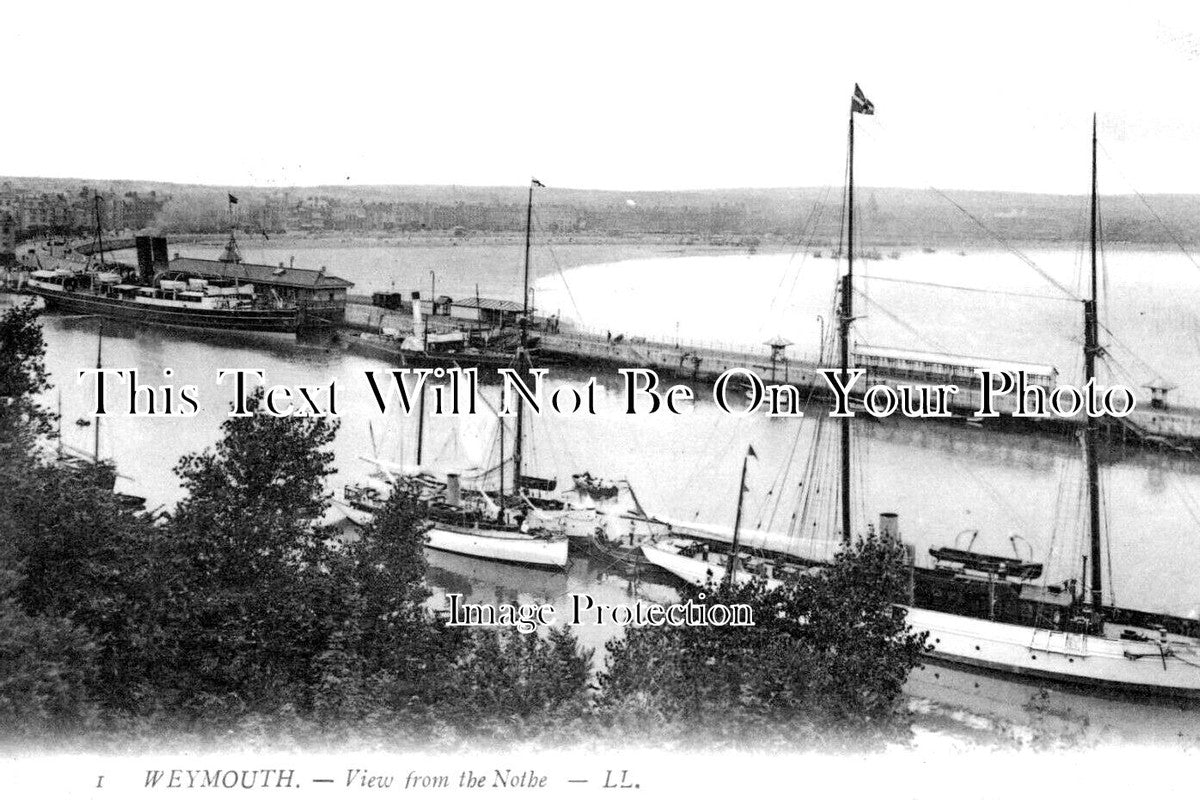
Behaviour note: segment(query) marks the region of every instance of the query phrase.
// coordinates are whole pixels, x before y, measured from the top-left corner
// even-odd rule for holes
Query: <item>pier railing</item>
[[[771,360],[771,347],[764,345],[757,345],[712,339],[650,337],[633,333],[582,326],[573,326],[550,333],[541,324],[530,326],[550,349],[568,348],[574,352],[612,353],[614,348],[656,353],[656,357],[647,359],[663,365],[682,356],[689,362],[698,356],[706,365],[718,362],[747,367],[769,365]],[[411,316],[407,313],[351,302],[347,307],[346,319],[349,324],[378,330],[385,327],[406,328],[411,326]],[[791,347],[786,355],[791,363],[816,363],[818,354],[797,353]],[[426,323],[435,327],[456,328],[455,322],[440,316],[426,317]]]
[[[621,331],[617,332],[586,326],[573,326],[550,335],[561,338],[609,344],[640,346],[664,350],[672,350],[718,358],[759,360],[770,361],[772,348],[766,345],[758,345],[724,340],[677,337],[653,337]],[[790,361],[796,362],[817,363],[819,354],[799,352],[793,345],[785,354]],[[613,342],[619,335],[621,340]]]
[[[813,379],[812,364],[795,358],[781,358],[772,360],[769,348],[760,348],[756,353],[753,348],[737,349],[733,346],[712,346],[717,343],[672,342],[655,341],[639,337],[612,339],[574,330],[569,332],[542,333],[540,347],[543,352],[566,357],[579,362],[606,363],[652,368],[661,373],[709,381],[729,369],[742,368],[751,370],[770,382],[810,383]]]

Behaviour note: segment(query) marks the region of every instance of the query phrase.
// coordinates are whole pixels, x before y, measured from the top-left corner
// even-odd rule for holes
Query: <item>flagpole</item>
[[[849,362],[849,332],[853,314],[852,298],[854,225],[854,106],[852,102],[849,118],[848,208],[847,261],[847,270],[842,279],[840,325],[840,376],[843,387],[848,384]],[[847,416],[841,419],[841,518],[843,543],[851,543],[851,427],[851,418]]]
[[[524,256],[522,315],[520,319],[519,332],[518,369],[524,369],[524,363],[527,359],[527,329],[529,309],[529,289],[532,213],[532,206],[535,186],[541,186],[540,182],[531,178],[528,195]],[[515,435],[514,440],[514,495],[519,496],[523,469],[523,418],[524,406],[523,397],[518,392]]]

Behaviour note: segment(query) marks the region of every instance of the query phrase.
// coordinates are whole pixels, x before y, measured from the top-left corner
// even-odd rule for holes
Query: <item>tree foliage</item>
[[[26,613],[17,596],[22,575],[12,568],[0,568],[0,730],[24,737],[75,731],[88,726],[98,711],[88,697],[88,678],[93,672],[94,647],[87,632],[78,628],[66,618]]]
[[[29,641],[28,657],[6,661],[1,677],[9,687],[26,683],[38,694],[49,684],[22,674],[23,667],[44,656],[57,666],[46,671],[52,678],[55,714],[40,719],[91,719],[93,708],[127,708],[144,689],[140,665],[146,662],[141,624],[147,573],[146,548],[152,537],[149,522],[122,509],[111,491],[115,476],[110,464],[47,458],[47,449],[37,446],[51,416],[39,407],[36,395],[49,387],[43,361],[44,347],[35,309],[20,305],[0,316],[0,333],[5,347],[0,352],[0,384],[10,393],[3,422],[11,449],[0,462],[0,560],[4,629],[0,634],[12,642]],[[73,712],[68,707],[72,699],[80,704]],[[11,690],[5,692],[6,702],[14,702]]]
[[[871,535],[839,553],[833,564],[769,591],[761,580],[741,586],[713,586],[684,589],[684,599],[698,604],[745,603],[754,613],[753,627],[662,627],[631,629],[609,643],[605,671],[600,674],[600,708],[608,723],[620,729],[660,734],[665,730],[718,742],[742,741],[748,735],[799,745],[820,743],[836,736],[862,744],[862,733],[894,735],[904,727],[898,702],[905,678],[923,652],[923,639],[908,632],[902,611],[894,604],[905,595],[907,573],[902,546]]]
[[[21,303],[5,310],[0,316],[0,441],[7,444],[8,454],[18,455],[21,447],[29,448],[31,434],[45,435],[50,432],[54,416],[39,403],[39,396],[50,387],[49,376],[44,363],[45,344],[39,320],[40,311],[31,303]]]
[[[259,412],[261,391],[248,400],[249,416],[228,418],[223,425],[223,436],[213,449],[183,457],[176,470],[187,493],[166,525],[154,556],[162,576],[155,598],[161,639],[155,679],[164,700],[172,707],[185,708],[198,717],[220,719],[311,702],[306,689],[313,656],[324,648],[332,631],[328,603],[337,594],[335,582],[344,572],[330,563],[339,557],[329,532],[317,524],[329,504],[324,481],[332,473],[330,445],[337,425],[321,418],[285,419]]]
[[[589,712],[588,684],[591,671],[592,652],[581,648],[575,634],[564,625],[547,630],[544,636],[518,633],[514,628],[476,630],[455,665],[453,691],[444,700],[449,715],[467,732],[498,736],[512,735],[514,726],[521,735],[550,719],[577,719]]]

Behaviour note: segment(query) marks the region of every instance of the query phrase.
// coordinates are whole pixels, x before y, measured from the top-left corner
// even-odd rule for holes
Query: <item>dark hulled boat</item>
[[[60,261],[55,268],[41,268],[30,273],[22,288],[43,298],[49,309],[76,314],[92,315],[129,322],[228,333],[273,336],[294,336],[299,326],[300,312],[296,306],[268,300],[257,293],[254,283],[231,277],[213,277],[167,268],[166,240],[159,237],[138,237],[138,263],[136,268],[118,264],[106,265],[97,208],[96,243],[97,263]],[[237,265],[242,260],[232,231],[221,260]]]
[[[334,324],[344,311],[345,295],[351,283],[319,271],[245,264],[237,247],[233,207],[236,200],[230,195],[230,237],[219,260],[168,258],[165,238],[141,235],[132,240],[138,252],[138,265],[105,264],[103,240],[97,206],[95,245],[77,248],[76,255],[89,257],[77,262],[59,258],[47,265],[37,258],[37,269],[26,275],[21,288],[44,299],[49,309],[133,322],[227,334],[294,337],[300,328]],[[118,242],[120,250],[130,242]]]
[[[49,309],[76,314],[96,315],[130,322],[241,334],[293,336],[298,328],[298,312],[296,308],[270,307],[258,302],[252,285],[237,285],[232,281],[215,281],[176,275],[163,275],[151,285],[127,282],[119,272],[75,272],[60,270],[37,270],[30,275],[24,286],[31,293],[43,298]]]

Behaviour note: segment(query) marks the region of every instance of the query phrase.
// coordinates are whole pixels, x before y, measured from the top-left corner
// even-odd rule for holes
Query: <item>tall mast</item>
[[[102,229],[100,208],[101,204],[101,197],[97,190],[94,194],[94,212],[99,259],[102,270],[104,266],[104,250],[102,236]]]
[[[518,370],[523,368],[523,362],[527,357],[526,351],[527,343],[527,328],[529,308],[529,287],[532,217],[533,188],[542,184],[535,179],[531,179],[528,195],[526,234],[525,239],[522,314],[519,322],[520,334],[518,356]],[[523,397],[518,391],[516,425],[513,455],[514,469],[514,494],[520,494],[523,456]]]
[[[840,348],[840,374],[842,385],[847,385],[849,369],[849,335],[853,314],[852,306],[854,225],[854,127],[855,102],[853,100],[849,117],[847,244],[847,270],[842,278],[841,293],[841,306],[839,318]],[[851,420],[848,416],[842,418],[840,451],[841,459],[841,522],[843,542],[848,543],[852,540],[851,514]]]
[[[58,460],[62,461],[63,454],[62,431],[62,397],[61,388],[59,386],[57,398],[57,436],[56,451]]]
[[[874,115],[874,105],[865,95],[859,86],[855,84],[849,116],[847,196],[847,269],[841,283],[841,306],[839,316],[840,350],[840,375],[843,386],[847,385],[849,376],[850,344],[850,329],[853,319],[853,269],[854,235],[854,114]],[[841,419],[841,521],[843,542],[848,544],[852,541],[851,510],[851,418],[847,416]]]
[[[421,466],[422,462],[423,438],[425,415],[426,382],[422,381],[419,397],[419,409],[416,448],[416,466]]]
[[[101,417],[96,415],[94,425],[94,462],[99,463],[100,459],[99,455],[100,451],[100,433]],[[96,369],[99,371],[102,367],[103,318],[101,317],[99,321],[96,363]]]
[[[1084,346],[1085,382],[1091,382],[1096,376],[1096,359],[1101,351],[1098,339],[1097,304],[1098,300],[1097,259],[1099,217],[1097,166],[1097,123],[1095,113],[1093,119],[1092,154],[1092,173],[1090,215],[1090,292],[1088,299],[1084,300]],[[1087,490],[1089,511],[1090,559],[1091,563],[1090,600],[1093,610],[1099,610],[1103,603],[1101,544],[1099,467],[1096,454],[1099,429],[1099,419],[1088,414],[1084,435],[1084,444],[1087,475]]]
[[[501,511],[503,515],[504,500],[505,496],[505,474],[504,463],[505,459],[504,455],[505,451],[505,427],[503,417],[498,416],[499,458],[499,492]],[[504,409],[506,396],[505,387],[501,385],[500,408]]]
[[[744,458],[739,485],[738,496],[730,558],[726,574],[726,585],[734,585],[736,577],[739,542],[740,526],[742,515],[744,496],[747,490],[745,483],[749,458],[756,455],[752,446],[749,446]]]

